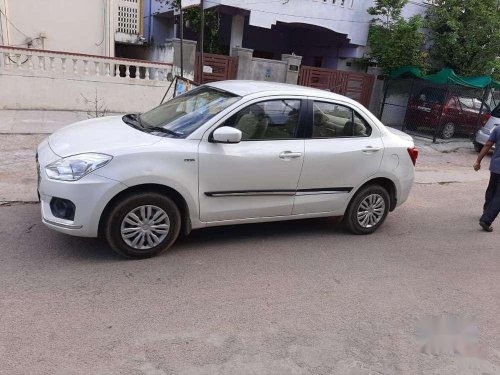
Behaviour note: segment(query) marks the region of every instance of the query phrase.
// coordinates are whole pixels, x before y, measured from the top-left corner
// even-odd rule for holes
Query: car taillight
[[[409,155],[414,166],[416,165],[416,163],[419,153],[418,149],[414,147],[407,149]]]
[[[490,113],[486,113],[482,115],[482,126],[483,126],[488,122],[491,117],[491,114]]]

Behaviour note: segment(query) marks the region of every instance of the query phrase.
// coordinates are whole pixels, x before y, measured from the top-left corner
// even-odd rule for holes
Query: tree
[[[370,55],[384,71],[386,73],[395,68],[408,65],[413,65],[425,70],[426,64],[427,54],[423,49],[423,45],[425,37],[421,30],[423,26],[423,21],[422,17],[418,15],[406,20],[400,15],[408,0],[377,0],[375,6],[368,8],[368,13],[375,16],[370,27],[369,35]]]
[[[500,55],[500,9],[498,0],[437,0],[436,5],[428,10],[427,26],[430,30],[432,46],[431,51],[431,57],[442,67],[448,67],[454,69],[456,73],[467,76],[490,75],[496,63],[495,58]]]
[[[500,57],[498,57],[492,65],[493,65],[492,72],[493,70],[492,76],[494,80],[499,81],[500,81]]]
[[[220,14],[214,10],[205,9],[204,45],[204,52],[213,53],[220,53],[219,33],[220,27]],[[197,34],[199,34],[201,29],[201,11],[200,7],[194,7],[184,10],[184,20],[188,23],[190,28]],[[174,9],[179,10],[181,9],[181,0],[170,0],[170,4]]]

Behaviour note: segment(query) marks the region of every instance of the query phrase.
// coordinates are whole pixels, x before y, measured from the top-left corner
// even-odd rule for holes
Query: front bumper
[[[45,165],[61,158],[50,149],[47,142],[43,142],[38,149],[39,175],[39,185],[38,189],[40,198],[41,206],[42,222],[50,228],[60,232],[72,235],[86,237],[97,237],[100,217],[108,202],[117,194],[126,188],[125,184],[92,173],[77,181],[72,182],[52,180],[48,178],[45,172]],[[59,218],[54,216],[51,210],[50,203],[53,197],[61,198],[69,200],[76,206],[75,215],[72,221]]]

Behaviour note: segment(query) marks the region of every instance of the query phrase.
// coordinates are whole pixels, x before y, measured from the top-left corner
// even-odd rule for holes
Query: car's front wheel
[[[156,193],[150,192],[128,196],[116,204],[109,214],[105,229],[105,238],[112,249],[121,255],[132,258],[140,259],[154,256],[168,249],[178,237],[181,225],[181,218],[179,210],[174,202],[166,196]]]
[[[374,233],[382,224],[385,220],[388,214],[390,206],[390,198],[386,189],[378,185],[368,185],[357,192],[348,207],[343,219],[344,223],[348,230],[355,234],[362,235]]]

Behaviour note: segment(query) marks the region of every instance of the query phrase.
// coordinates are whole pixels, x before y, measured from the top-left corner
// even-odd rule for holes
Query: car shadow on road
[[[86,238],[69,236],[64,234],[54,233],[55,236],[58,236],[58,244],[60,244],[57,249],[58,255],[67,258],[72,258],[82,260],[101,262],[112,262],[121,261],[127,259],[112,251],[108,246],[105,241],[95,238]]]
[[[348,235],[344,228],[339,218],[318,218],[314,219],[308,219],[261,223],[211,227],[194,230],[187,236],[180,237],[178,241],[169,252],[172,253],[198,249],[196,248],[216,247],[227,244],[235,243],[235,244],[248,241],[274,241],[285,240],[289,241],[295,237],[305,238],[310,237],[316,237],[319,235]]]
[[[349,235],[338,218],[318,218],[275,222],[237,225],[204,228],[192,231],[188,236],[181,236],[173,246],[163,256],[175,254],[180,256],[184,253],[213,248],[218,248],[223,245],[238,244],[249,241],[289,241],[294,238],[300,237],[302,239],[309,237]],[[104,240],[69,236],[55,232],[50,232],[50,236],[58,237],[52,239],[58,244],[53,250],[58,256],[93,262],[112,262],[128,260],[112,251]]]

